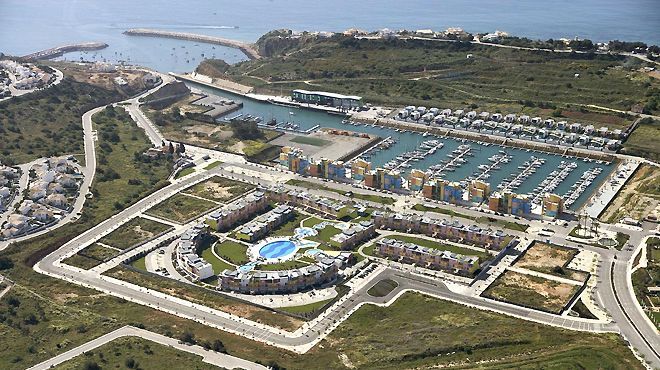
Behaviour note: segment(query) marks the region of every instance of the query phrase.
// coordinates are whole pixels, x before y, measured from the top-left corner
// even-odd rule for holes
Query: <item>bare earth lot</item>
[[[587,278],[587,274],[582,272],[565,269],[564,266],[570,262],[579,251],[573,249],[556,246],[537,241],[530,247],[522,258],[513,265],[517,267],[572,279],[579,281],[583,281]]]
[[[222,202],[232,199],[255,188],[253,186],[242,182],[229,179],[222,177],[216,176],[212,178],[197,184],[190,188],[185,190],[184,193],[190,194],[214,201]]]
[[[523,274],[511,271],[507,271],[502,275],[482,294],[485,297],[555,313],[560,313],[562,309],[579,289],[579,286],[559,282]]]
[[[650,215],[656,217],[660,217],[660,170],[654,167],[645,164],[639,167],[635,174],[623,188],[601,216],[600,220],[604,222],[617,222],[626,217],[631,217],[638,220],[641,220]]]

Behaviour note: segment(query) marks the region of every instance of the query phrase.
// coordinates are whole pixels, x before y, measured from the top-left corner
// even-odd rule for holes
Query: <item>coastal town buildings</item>
[[[294,208],[288,205],[278,205],[278,206],[264,214],[258,216],[251,221],[241,226],[236,232],[236,237],[241,240],[253,242],[266,236],[270,231],[294,217]]]
[[[206,279],[214,275],[213,266],[198,255],[198,249],[204,242],[208,235],[208,225],[201,223],[185,231],[181,236],[175,249],[176,261],[179,267],[186,271],[195,281]]]
[[[323,105],[333,107],[348,108],[346,109],[358,108],[363,105],[362,97],[358,96],[346,95],[328,92],[303,90],[301,89],[297,89],[292,91],[291,97],[293,101],[310,104]]]
[[[268,201],[263,191],[254,191],[210,214],[206,218],[205,222],[212,230],[219,231],[226,231],[241,222],[251,218],[255,215],[266,210],[268,206]]]
[[[475,224],[471,225],[465,225],[456,220],[454,221],[449,221],[445,219],[433,219],[413,214],[404,214],[378,211],[374,211],[372,217],[376,227],[381,229],[394,230],[406,233],[417,233],[437,238],[461,242],[467,244],[475,244],[490,249],[499,250],[504,248],[514,239],[507,235],[501,230],[484,229]]]
[[[403,189],[403,179],[400,172],[395,170],[388,170],[381,168],[377,168],[377,169],[369,171],[364,175],[364,182],[366,186],[377,189],[393,191],[399,191]]]
[[[317,160],[311,159],[304,155],[301,149],[286,146],[282,148],[279,158],[279,163],[297,174],[329,179],[337,181],[347,181],[346,169],[342,161],[334,161],[324,158]]]
[[[18,184],[18,170],[6,167],[0,167],[0,211],[14,197],[19,197],[17,209],[8,218],[7,222],[0,226],[0,237],[6,239],[28,234],[38,230],[56,221],[71,210],[74,201],[78,195],[78,191],[83,179],[80,167],[72,157],[58,157],[41,160],[30,167],[29,180],[26,191],[18,195],[10,189]]]
[[[532,211],[532,205],[531,198],[525,194],[519,194],[506,191],[508,192],[495,192],[489,197],[488,206],[490,210],[520,216],[529,216]]]
[[[306,191],[290,190],[281,185],[277,184],[263,190],[266,194],[269,200],[278,203],[283,203],[290,204],[303,209],[309,212],[330,216],[334,218],[341,218],[353,212],[354,208],[343,202],[317,196]]]
[[[324,253],[319,253],[314,257],[316,262],[307,266],[295,269],[276,271],[264,271],[256,270],[246,271],[225,269],[219,276],[219,288],[224,291],[230,291],[247,294],[278,294],[295,293],[334,282],[338,279],[340,269],[352,263],[355,257],[349,252],[343,252],[333,257]]]
[[[476,256],[464,255],[444,250],[425,247],[415,244],[388,238],[380,238],[376,244],[375,253],[379,256],[393,259],[405,263],[413,264],[422,267],[450,272],[468,276],[472,274],[479,266],[479,258]]]
[[[337,234],[331,237],[331,241],[342,250],[346,250],[353,249],[364,241],[372,237],[375,233],[375,223],[370,220],[364,220],[356,224],[353,224],[348,228]]]

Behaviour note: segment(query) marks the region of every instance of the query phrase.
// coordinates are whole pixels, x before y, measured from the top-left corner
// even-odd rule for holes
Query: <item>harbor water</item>
[[[61,45],[89,41],[106,42],[109,48],[96,52],[67,54],[68,60],[90,59],[114,61],[123,60],[165,72],[192,71],[204,55],[209,58],[213,55],[233,63],[245,59],[241,52],[223,47],[198,44],[199,48],[192,51],[195,42],[127,36],[121,33],[129,28],[147,28],[204,34],[251,42],[270,30],[284,28],[302,31],[341,31],[354,27],[366,30],[389,29],[424,29],[443,30],[449,27],[460,27],[471,33],[502,31],[515,35],[537,39],[581,37],[595,41],[622,40],[660,44],[660,3],[656,0],[597,0],[540,2],[525,0],[484,0],[477,3],[459,0],[442,0],[398,1],[394,0],[364,1],[337,0],[329,2],[294,0],[280,1],[245,0],[240,2],[225,0],[195,0],[175,2],[162,0],[139,1],[119,0],[110,2],[101,0],[74,1],[70,0],[1,0],[0,5],[0,52],[11,55],[23,55]]]
[[[513,191],[523,194],[531,193],[548,177],[551,181],[557,174],[551,174],[575,162],[573,170],[566,170],[567,174],[552,191],[567,198],[574,190],[585,172],[600,171],[570,207],[573,211],[583,205],[593,191],[613,170],[614,164],[593,161],[530,150],[475,142],[468,140],[459,140],[447,137],[424,136],[420,133],[399,131],[395,129],[369,125],[351,125],[342,123],[344,117],[310,109],[285,107],[255,100],[221,90],[193,83],[187,83],[190,87],[238,101],[243,102],[243,108],[230,115],[249,114],[267,121],[273,118],[279,122],[291,122],[297,124],[302,131],[317,126],[369,133],[385,138],[392,137],[397,142],[389,148],[374,152],[367,160],[371,161],[374,168],[382,166],[407,152],[418,150],[425,151],[419,148],[426,141],[437,140],[444,145],[421,160],[408,162],[411,167],[399,168],[405,175],[412,169],[426,170],[430,167],[451,159],[450,155],[462,145],[469,145],[472,155],[463,157],[466,161],[452,171],[442,172],[442,178],[452,181],[462,181],[481,172],[478,167],[494,165],[493,156],[506,154],[511,157],[507,163],[499,163],[497,167],[488,172],[489,177],[482,180],[491,184],[493,192],[506,180],[521,172],[526,163],[536,158],[545,161]]]

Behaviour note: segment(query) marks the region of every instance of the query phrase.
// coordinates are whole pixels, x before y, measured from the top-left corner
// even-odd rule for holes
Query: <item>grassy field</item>
[[[483,224],[487,224],[495,228],[504,228],[522,232],[526,231],[529,225],[524,224],[513,221],[508,221],[486,216],[475,217],[461,213],[448,209],[437,207],[433,207],[421,204],[415,204],[412,208],[415,210],[425,212],[431,212],[443,214],[453,217],[457,217],[472,220]]]
[[[299,227],[302,220],[308,216],[302,214],[298,212],[294,212],[294,217],[280,226],[275,228],[271,230],[268,236],[290,236],[294,235],[294,230]]]
[[[254,186],[246,183],[218,176],[215,176],[207,180],[197,184],[185,190],[185,193],[191,194],[214,201],[222,202],[232,199],[253,189],[254,189]]]
[[[76,267],[84,269],[90,269],[96,266],[102,262],[100,261],[80,254],[76,254],[72,256],[63,260],[63,263]]]
[[[446,367],[459,368],[475,368],[476,364],[487,361],[488,367],[515,368],[522,366],[530,368],[622,368],[642,368],[618,336],[611,334],[597,335],[559,329],[538,324],[431,298],[415,293],[406,293],[389,307],[365,305],[356,312],[324,341],[309,352],[309,356],[321,361],[330,356],[326,368],[344,368],[337,357],[345,356],[353,366],[360,368],[389,369]]]
[[[295,314],[310,313],[315,312],[324,306],[333,299],[325,300],[304,305],[299,306],[281,307],[277,309],[279,310]]]
[[[102,368],[163,369],[167,368],[174,369],[180,368],[201,370],[203,369],[218,368],[202,361],[202,357],[197,355],[182,351],[137,337],[122,337],[101,346],[82,355],[78,356],[55,367],[54,369],[63,370],[91,369],[94,364]]]
[[[294,330],[302,324],[300,321],[287,316],[276,314],[258,307],[236,301],[208,289],[202,288],[195,285],[180,283],[167,278],[159,277],[148,274],[144,274],[119,266],[104,274],[122,280],[129,281],[140,286],[166,293],[171,295],[226,312],[232,313],[245,318],[285,329]]]
[[[507,271],[493,282],[482,294],[482,296],[528,307],[542,310],[558,314],[578,290],[579,286],[554,281],[510,271]]]
[[[456,212],[452,210],[438,207],[434,207],[421,204],[416,204],[411,208],[418,211],[427,212],[432,212],[436,213],[443,214],[453,217],[465,218],[466,219],[475,220],[476,218],[471,216]]]
[[[119,254],[119,252],[113,249],[105,247],[96,243],[80,251],[79,254],[102,261],[112,258]]]
[[[189,167],[180,171],[176,174],[175,179],[178,179],[186,176],[195,172],[195,168],[193,167]]]
[[[147,211],[148,214],[168,220],[180,223],[184,223],[203,214],[217,206],[217,204],[209,201],[193,197],[187,196],[183,194],[175,194],[175,195],[158,204]]]
[[[456,246],[452,244],[442,243],[435,240],[431,240],[407,235],[400,235],[396,234],[394,235],[390,235],[385,237],[405,242],[412,243],[425,247],[430,248],[441,250],[447,250],[456,253],[466,255],[470,255],[479,257],[481,262],[487,261],[493,257],[490,254],[476,250],[468,248],[464,248]]]
[[[315,146],[326,146],[332,143],[330,141],[318,138],[303,136],[296,136],[289,141],[301,144],[305,144]]]
[[[147,271],[146,264],[146,257],[144,256],[131,262],[131,266],[143,271]]]
[[[204,167],[205,170],[210,170],[217,167],[224,163],[221,161],[215,161]]]
[[[465,108],[537,115],[548,109],[557,111],[557,115],[592,123],[621,128],[631,122],[616,115],[592,115],[582,105],[592,104],[629,111],[634,105],[643,105],[658,93],[659,82],[638,69],[645,63],[632,58],[586,54],[552,53],[507,49],[463,43],[452,43],[412,40],[360,40],[339,37],[330,39],[308,42],[287,50],[287,55],[277,55],[231,66],[227,72],[230,78],[271,92],[308,87],[310,82],[322,90],[363,96],[367,102],[395,106],[418,105],[457,109]],[[617,86],[617,91],[611,91],[610,86]]]
[[[138,217],[133,219],[99,240],[100,243],[121,249],[126,249],[132,246],[152,238],[161,233],[166,231],[171,228],[171,226],[141,217]]]
[[[89,269],[96,266],[104,261],[113,257],[117,256],[120,252],[107,248],[95,243],[95,244],[85,248],[71,257],[64,260],[64,263],[77,267],[85,269]]]
[[[99,88],[89,84],[77,82],[66,77],[61,83],[45,90],[35,92],[0,103],[0,162],[7,164],[20,164],[42,157],[79,153],[83,153],[83,138],[81,118],[83,113],[97,106],[105,105],[122,97],[117,92]]]
[[[247,257],[247,246],[243,244],[230,240],[226,240],[222,242],[215,245],[216,250],[217,254],[228,261],[238,265],[243,264],[249,261]]]
[[[528,229],[529,225],[519,223],[512,221],[507,221],[490,217],[482,216],[484,217],[479,217],[475,219],[476,222],[487,224],[493,227],[498,228],[504,228],[522,232],[524,232]]]
[[[384,297],[394,290],[399,285],[394,281],[389,279],[385,279],[379,281],[370,288],[368,289],[367,294],[368,294],[374,297]]]
[[[171,170],[172,159],[167,157],[152,159],[140,155],[152,146],[146,138],[143,130],[138,127],[123,109],[113,109],[109,108],[93,116],[94,127],[98,131],[99,139],[97,151],[97,172],[92,191],[95,197],[103,197],[100,201],[99,209],[95,209],[96,202],[92,202],[91,207],[86,203],[85,208],[95,212],[101,212],[96,215],[102,219],[118,211],[135,202],[145,192],[160,188],[168,184],[166,180]],[[109,204],[109,208],[104,207]]]
[[[201,250],[201,257],[206,261],[212,265],[215,275],[219,274],[226,269],[230,269],[231,271],[235,267],[217,258],[212,252],[212,245],[207,248]]]
[[[644,157],[656,161],[660,160],[660,149],[657,143],[657,138],[660,137],[660,121],[659,121],[648,118],[641,121],[637,127],[624,143],[623,153],[631,155]]]

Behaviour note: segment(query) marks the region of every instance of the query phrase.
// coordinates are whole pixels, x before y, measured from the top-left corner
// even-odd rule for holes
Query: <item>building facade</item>
[[[477,225],[464,225],[457,221],[451,222],[445,219],[433,219],[413,214],[403,214],[378,211],[373,211],[372,217],[376,227],[382,229],[389,229],[409,233],[416,233],[443,239],[481,246],[489,249],[498,250],[505,248],[513,239],[511,236],[507,235],[501,230],[483,229]]]
[[[445,250],[424,247],[413,243],[409,243],[393,239],[383,238],[377,241],[375,252],[382,257],[391,258],[401,262],[413,264],[430,269],[441,270],[462,275],[468,276],[474,273],[479,267],[479,257],[475,256],[458,254]]]

